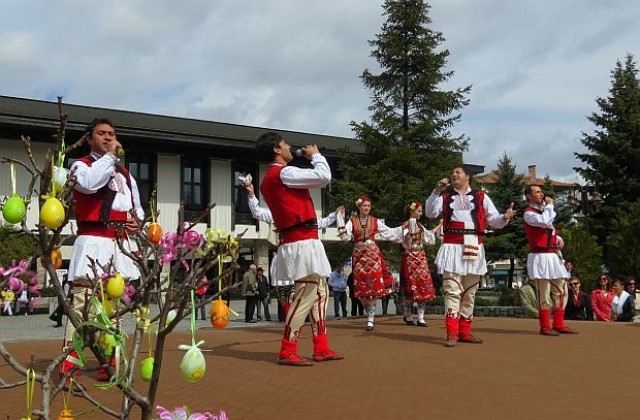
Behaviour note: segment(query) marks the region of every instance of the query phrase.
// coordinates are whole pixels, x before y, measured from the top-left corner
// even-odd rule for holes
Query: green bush
[[[11,264],[12,260],[19,260],[29,258],[38,254],[38,245],[34,238],[17,229],[10,225],[0,226],[0,266],[7,267]]]

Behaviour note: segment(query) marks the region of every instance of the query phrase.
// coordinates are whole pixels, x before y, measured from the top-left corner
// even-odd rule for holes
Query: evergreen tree
[[[377,75],[366,69],[361,76],[363,83],[372,93],[371,122],[351,123],[356,137],[365,149],[363,155],[346,151],[339,169],[341,176],[335,183],[337,187],[336,201],[350,206],[360,194],[364,193],[371,197],[375,215],[385,218],[391,226],[401,221],[404,203],[413,200],[423,200],[439,179],[450,172],[452,167],[461,163],[461,153],[468,148],[468,140],[465,135],[455,136],[450,131],[460,117],[458,110],[467,105],[470,86],[452,91],[443,90],[438,87],[451,78],[454,72],[444,70],[449,54],[448,50],[436,50],[444,40],[443,34],[430,30],[429,6],[424,0],[385,0],[383,7],[387,19],[376,38],[369,43],[374,48],[371,54],[382,71]]]
[[[585,167],[574,168],[586,180],[597,187],[604,200],[600,210],[594,217],[593,230],[602,242],[608,231],[607,223],[615,215],[618,208],[625,208],[640,199],[640,83],[636,66],[633,56],[628,54],[624,62],[617,61],[615,68],[612,72],[612,85],[607,98],[597,98],[596,102],[601,112],[592,114],[587,118],[597,127],[594,134],[583,133],[581,142],[590,151],[586,153],[576,153],[577,157],[584,163]]]
[[[519,217],[514,217],[507,226],[502,229],[492,231],[485,240],[485,250],[488,263],[503,260],[510,260],[510,267],[508,277],[508,289],[512,286],[516,260],[526,261],[526,239],[522,219],[522,212],[526,206],[523,200],[523,193],[525,186],[524,177],[516,172],[516,166],[511,160],[505,152],[497,164],[497,182],[486,189],[499,212],[506,210],[513,202],[518,210]]]
[[[560,229],[560,234],[564,241],[565,245],[562,251],[564,257],[574,262],[575,270],[580,276],[584,290],[592,290],[596,285],[596,279],[598,275],[602,270],[602,256],[603,254],[602,247],[598,244],[596,236],[588,234],[585,229],[578,224],[569,227]]]
[[[570,226],[573,222],[574,211],[568,203],[567,204],[566,196],[559,195],[558,192],[554,186],[550,176],[546,175],[544,179],[544,183],[542,186],[542,190],[545,195],[554,198],[554,208],[556,215],[554,222],[554,226],[558,227],[563,226]]]
[[[631,275],[637,278],[640,274],[640,201],[635,201],[628,209],[617,209],[615,218],[612,220],[610,228],[611,233],[607,238],[607,257],[608,267],[613,273]]]

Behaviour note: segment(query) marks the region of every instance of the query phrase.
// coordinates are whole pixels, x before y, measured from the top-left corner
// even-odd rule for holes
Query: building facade
[[[157,193],[158,221],[166,231],[175,231],[179,222],[178,215],[181,203],[184,207],[184,220],[192,220],[211,203],[216,204],[196,228],[200,233],[209,227],[220,228],[233,235],[243,233],[239,263],[244,266],[253,262],[268,269],[270,251],[276,248],[267,241],[269,225],[252,219],[246,195],[238,179],[239,174],[252,174],[257,194],[260,181],[267,168],[267,164],[258,164],[255,152],[255,139],[270,129],[167,116],[66,104],[61,108],[68,117],[66,136],[67,146],[79,140],[86,131],[87,125],[95,118],[108,118],[115,124],[119,141],[124,145],[126,166],[137,181],[144,207],[148,208],[148,202],[155,186]],[[28,136],[31,140],[33,155],[38,165],[42,165],[48,151],[55,148],[54,136],[60,124],[58,103],[52,102],[0,96],[0,156],[29,162],[20,136]],[[317,144],[322,147],[334,174],[343,149],[358,150],[359,144],[352,139],[281,130],[274,130],[279,132],[293,145]],[[16,165],[16,193],[32,200],[27,212],[27,226],[34,229],[38,219],[38,200],[34,192],[27,192],[30,176],[24,168]],[[12,193],[10,164],[0,164],[0,200]],[[330,211],[326,194],[329,188],[311,191],[318,217],[322,217]],[[337,233],[334,227],[320,232],[322,241],[338,241]],[[63,231],[63,235],[73,235],[75,224],[73,218]],[[66,157],[66,164],[87,153],[86,149]],[[70,257],[70,245],[63,248],[63,260]],[[308,161],[297,157],[293,164],[306,165]]]

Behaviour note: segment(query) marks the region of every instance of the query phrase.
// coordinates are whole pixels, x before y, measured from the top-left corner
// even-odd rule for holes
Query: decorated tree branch
[[[38,283],[35,273],[29,269],[31,261],[39,257],[70,323],[74,326],[73,345],[54,357],[43,370],[34,370],[33,365],[25,366],[18,362],[0,340],[0,357],[24,379],[12,382],[0,377],[0,389],[25,387],[27,395],[26,418],[54,418],[50,404],[57,398],[62,399],[64,408],[58,419],[75,418],[72,407],[75,398],[84,399],[107,416],[124,419],[130,418],[133,408],[138,407],[143,419],[150,419],[156,410],[160,416],[171,415],[169,411],[157,405],[156,401],[167,337],[183,319],[191,319],[191,343],[179,346],[186,351],[180,367],[186,381],[197,382],[205,375],[206,365],[199,342],[195,336],[195,310],[212,302],[211,323],[215,328],[224,328],[229,320],[229,309],[221,294],[239,286],[233,282],[241,234],[233,237],[220,229],[210,228],[201,233],[195,230],[215,205],[211,203],[196,220],[184,221],[182,207],[179,213],[180,224],[172,231],[164,232],[157,220],[155,190],[152,197],[150,216],[144,220],[136,220],[144,229],[116,236],[116,244],[120,251],[134,262],[140,273],[139,285],[126,284],[114,261],[102,262],[89,258],[85,261],[92,274],[72,280],[85,289],[88,298],[81,309],[69,302],[57,273],[61,263],[60,247],[75,235],[62,233],[69,222],[76,178],[64,165],[66,154],[87,141],[88,133],[70,146],[66,144],[67,115],[62,111],[62,98],[58,98],[60,123],[55,138],[55,149],[47,152],[43,164],[39,166],[33,152],[30,137],[20,137],[27,157],[26,161],[3,156],[0,161],[11,166],[12,192],[2,204],[4,221],[18,225],[20,234],[29,235],[38,245],[37,252],[0,269],[0,290],[17,293],[27,289],[37,294]],[[96,370],[96,361],[99,368],[107,369],[109,381],[101,384],[78,379],[77,372]],[[101,389],[118,389],[122,397],[120,407],[108,407],[100,400]],[[32,194],[38,196],[39,218],[35,229],[29,228],[26,213]],[[16,191],[16,166],[25,169],[31,178],[24,197]],[[196,289],[217,285],[217,293],[196,304],[193,297]],[[71,355],[76,355],[75,366],[60,377],[60,366]],[[122,322],[124,316],[135,317],[134,331],[126,331]],[[41,395],[39,408],[30,405],[37,385]],[[153,316],[150,306],[156,304],[160,310]],[[209,414],[201,418],[224,418],[220,417]],[[134,243],[135,247],[124,246],[127,241]],[[217,274],[211,278],[206,276],[213,271]]]

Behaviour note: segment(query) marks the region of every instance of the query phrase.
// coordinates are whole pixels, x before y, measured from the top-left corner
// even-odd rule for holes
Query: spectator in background
[[[251,264],[248,270],[244,274],[242,280],[242,296],[245,297],[245,322],[250,323],[254,323],[257,321],[252,318],[255,311],[257,295],[257,281],[256,276],[257,272],[257,268],[255,264]]]
[[[57,307],[53,313],[49,317],[50,320],[56,323],[54,326],[54,328],[62,327],[62,321],[64,313],[64,307],[62,302],[59,302]],[[63,291],[66,298],[70,300],[72,296],[71,284],[68,280],[68,275],[64,273],[62,284]]]
[[[328,283],[333,292],[334,306],[334,314],[336,319],[340,319],[340,308],[342,308],[343,317],[347,318],[347,298],[346,294],[347,284],[347,276],[344,274],[342,265],[337,265],[329,277]]]
[[[565,259],[564,262],[565,267],[570,276],[579,276],[575,270],[573,261],[568,259]]]
[[[199,286],[196,290],[195,296],[196,300],[196,305],[200,305],[202,303],[206,300],[206,295],[208,288],[207,279],[208,278],[204,277],[198,281]],[[203,303],[202,306],[199,306],[199,309],[201,320],[207,320],[205,306]],[[198,309],[196,309],[196,320],[197,318]]]
[[[349,291],[349,296],[351,303],[351,316],[353,317],[358,316],[362,316],[364,313],[364,308],[361,301],[355,297],[354,284],[354,275],[352,271],[347,278],[347,284]]]
[[[527,279],[526,283],[521,286],[518,290],[522,306],[527,317],[532,318],[538,318],[539,314],[537,300],[537,292],[533,284]]]
[[[637,287],[635,278],[630,278],[627,284],[626,290],[634,299],[635,314],[633,322],[640,322],[640,292]]]
[[[572,276],[569,281],[569,296],[567,304],[565,308],[565,319],[570,320],[584,320],[593,321],[593,314],[590,296],[584,291],[580,290],[581,284],[580,278],[577,276]]]
[[[625,291],[625,287],[624,282],[620,279],[616,279],[613,283],[613,288],[614,296],[612,302],[612,321],[621,322],[631,322],[635,314],[635,304],[634,300],[629,293]]]
[[[258,267],[257,270],[257,298],[256,302],[257,308],[257,315],[258,321],[262,321],[261,312],[261,305],[264,309],[264,313],[266,321],[271,321],[271,315],[269,309],[269,299],[270,301],[269,292],[270,292],[269,287],[268,279],[264,274],[264,270],[262,267]]]
[[[598,278],[595,289],[591,293],[591,298],[592,306],[596,321],[604,321],[608,322],[612,320],[612,302],[614,297],[614,293],[611,289],[611,281],[609,276],[605,273],[601,273]]]

